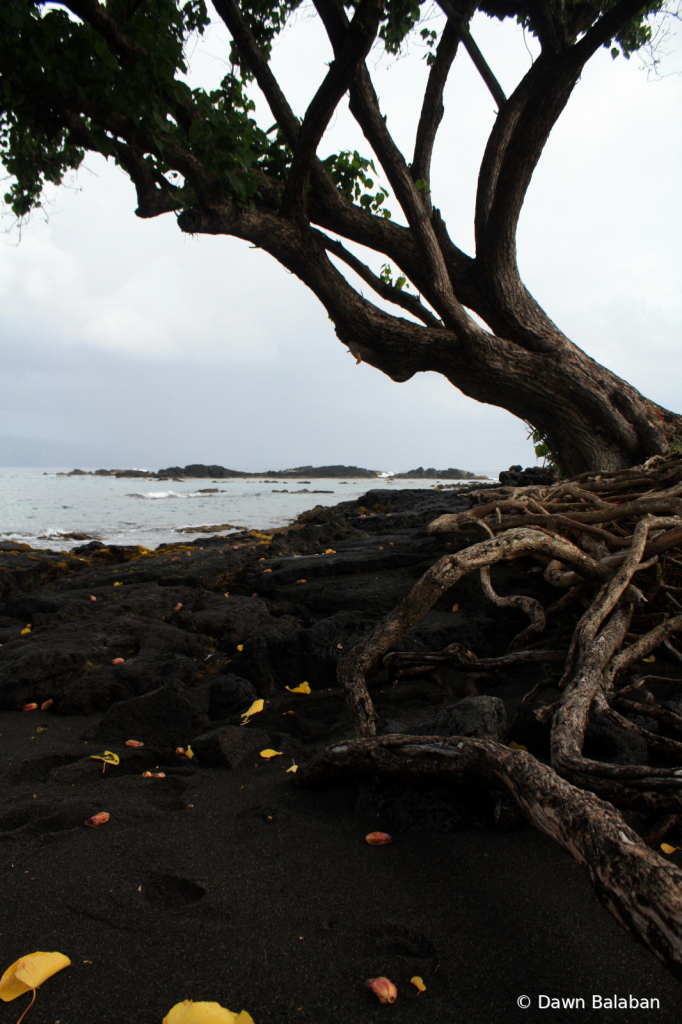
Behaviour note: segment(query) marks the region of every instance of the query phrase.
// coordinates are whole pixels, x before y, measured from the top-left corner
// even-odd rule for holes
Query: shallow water
[[[261,478],[160,481],[154,479],[56,475],[70,469],[54,468],[0,468],[0,539],[23,542],[39,548],[70,549],[93,538],[114,544],[138,544],[150,549],[165,543],[238,529],[262,529],[286,526],[302,512],[319,505],[328,506],[356,498],[373,488],[422,488],[436,485],[436,481],[401,480],[390,483],[388,478],[366,479],[277,479]]]

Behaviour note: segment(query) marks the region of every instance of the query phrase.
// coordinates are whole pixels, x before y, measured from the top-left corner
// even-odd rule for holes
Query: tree
[[[207,27],[205,0],[28,0],[0,0],[0,139],[13,184],[6,198],[19,218],[39,204],[45,181],[57,183],[91,151],[113,158],[134,181],[140,218],[174,213],[183,232],[235,235],[265,250],[303,281],[324,304],[340,338],[357,357],[402,382],[421,370],[437,370],[473,398],[502,406],[530,422],[568,473],[582,476],[552,487],[502,488],[473,494],[470,512],[438,519],[428,529],[455,537],[453,552],[439,559],[373,633],[340,658],[339,679],[354,717],[358,739],[337,744],[300,768],[302,782],[357,770],[474,780],[511,795],[528,819],[571,852],[586,868],[607,907],[682,979],[682,873],[654,850],[682,816],[682,740],[658,732],[658,721],[682,737],[682,716],[656,702],[639,673],[622,680],[635,664],[682,630],[678,560],[667,554],[682,541],[682,458],[669,452],[682,438],[682,417],[660,407],[589,358],[567,339],[525,289],[517,269],[515,236],[524,197],[546,141],[589,59],[603,46],[626,57],[652,39],[652,16],[665,13],[667,2],[632,0],[438,0],[447,17],[440,35],[422,22],[419,0],[313,0],[335,55],[302,120],[296,118],[269,64],[272,44],[301,0],[211,0],[232,37],[232,68],[217,91],[192,90],[182,79],[187,38]],[[551,763],[497,741],[457,737],[377,735],[377,716],[366,685],[367,672],[384,655],[389,665],[447,661],[500,671],[512,664],[564,662],[554,702],[534,710],[538,724],[551,727]],[[471,56],[500,108],[480,168],[476,209],[476,256],[470,258],[452,242],[430,192],[430,169],[447,79],[461,43]],[[460,577],[476,568],[490,601],[527,612],[532,622],[501,657],[479,660],[456,644],[430,655],[389,649]],[[389,133],[365,60],[378,37],[393,54],[416,32],[431,49],[430,69],[411,163]],[[538,39],[542,53],[507,99],[468,31],[477,9],[495,18],[513,18]],[[317,147],[344,94],[406,220],[403,226],[390,219],[371,158],[346,150],[319,160]],[[492,564],[527,555],[542,562],[546,582],[565,591],[548,609],[527,595],[499,597],[489,577]],[[584,739],[590,718],[639,735],[660,764],[610,764],[584,756]],[[377,294],[412,317],[387,313],[354,288],[331,257],[357,273]],[[255,80],[269,104],[275,124],[266,132],[255,123],[249,89]],[[659,816],[645,837],[628,826],[613,804]],[[532,641],[552,618],[559,622],[545,650]],[[365,265],[348,244],[378,253],[382,268]],[[548,688],[546,676],[527,694],[528,699]],[[587,606],[577,623],[572,609]]]
[[[139,218],[173,213],[182,232],[234,235],[260,247],[298,276],[324,304],[338,336],[356,357],[402,382],[424,369],[440,372],[466,395],[502,407],[531,424],[566,473],[618,468],[667,451],[682,434],[682,418],[654,403],[586,355],[563,334],[524,287],[517,265],[515,235],[524,197],[546,141],[590,57],[603,46],[627,56],[651,41],[653,20],[667,11],[666,0],[553,0],[549,2],[444,0],[438,5],[447,16],[440,32],[421,20],[427,6],[415,0],[314,0],[335,57],[301,121],[294,114],[269,64],[272,44],[302,0],[261,0],[248,6],[235,0],[213,0],[213,9],[232,34],[231,69],[215,92],[192,89],[182,80],[188,38],[209,24],[205,0],[55,0],[2,0],[0,7],[0,137],[5,165],[15,179],[5,199],[19,218],[38,206],[45,181],[57,183],[91,151],[113,158],[135,182]],[[500,108],[481,163],[475,214],[476,256],[470,258],[452,241],[429,188],[431,161],[443,109],[443,91],[461,43],[471,56]],[[364,59],[377,41],[394,54],[417,32],[428,46],[430,69],[411,161],[398,149],[388,129]],[[476,10],[500,19],[514,19],[538,39],[542,53],[507,99],[467,28]],[[374,158],[345,150],[319,160],[317,146],[345,93]],[[249,90],[255,80],[267,100],[275,122],[267,132],[255,123]],[[349,267],[383,299],[399,308],[393,315],[366,299],[345,277],[338,265]],[[393,222],[386,208],[388,190],[374,183],[377,162],[407,223]],[[376,253],[382,266],[372,268],[347,248],[350,242]],[[486,331],[470,314],[471,309],[490,327]]]

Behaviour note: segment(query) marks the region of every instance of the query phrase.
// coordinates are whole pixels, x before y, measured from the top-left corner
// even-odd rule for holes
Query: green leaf
[[[169,133],[171,130],[171,126],[165,117],[161,116],[156,110],[153,113],[153,118],[156,123],[165,133]]]

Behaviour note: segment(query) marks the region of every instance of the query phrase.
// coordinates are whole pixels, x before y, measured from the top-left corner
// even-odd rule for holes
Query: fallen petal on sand
[[[308,682],[305,681],[297,687],[291,688],[286,685],[285,689],[292,693],[310,694],[311,690],[310,686]]]
[[[118,755],[110,751],[105,751],[103,755],[91,755],[91,759],[95,759],[100,760],[104,762],[104,767],[108,764],[115,765],[119,764],[120,760]]]
[[[365,837],[366,841],[369,845],[387,845],[392,843],[392,837],[387,833],[375,831],[370,833]]]
[[[34,990],[54,974],[71,964],[70,958],[58,952],[46,952],[38,951],[19,959],[6,970],[0,979],[0,999],[7,1002],[19,997],[29,990]]]
[[[101,825],[109,821],[110,815],[106,812],[100,812],[87,820],[84,824],[86,827],[97,828]]]
[[[163,1024],[254,1024],[252,1017],[243,1009],[239,1014],[234,1013],[215,1002],[194,1002],[190,1000],[185,1000],[174,1006],[163,1020]]]
[[[247,711],[241,714],[243,721],[242,723],[244,726],[252,715],[262,712],[264,707],[264,699],[258,699],[252,703],[252,704]]]
[[[372,991],[379,999],[382,1004],[391,1004],[395,1002],[397,997],[397,988],[390,980],[385,977],[380,977],[373,979],[368,979],[365,986]]]

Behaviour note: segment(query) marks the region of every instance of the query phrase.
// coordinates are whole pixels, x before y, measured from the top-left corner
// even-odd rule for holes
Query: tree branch
[[[496,102],[500,110],[506,102],[506,96],[501,86],[486,61],[470,33],[469,29],[466,27],[462,35],[462,40],[467,51],[475,66]]]
[[[442,329],[443,325],[428,309],[423,306],[418,296],[407,293],[390,284],[372,272],[369,267],[347,250],[339,241],[328,238],[324,233],[314,230],[314,234],[322,243],[327,251],[336,256],[344,262],[380,296],[390,302],[400,306],[415,316],[428,326],[437,329]]]
[[[287,142],[292,149],[296,146],[300,129],[299,123],[292,110],[255,38],[243,16],[236,0],[212,0],[213,6],[229,30],[239,51],[263,93],[274,117]]]
[[[618,31],[630,20],[643,11],[644,5],[640,0],[620,0],[599,19],[571,49],[576,61],[580,61],[581,68],[597,50],[615,36]]]
[[[306,190],[311,168],[319,143],[338,104],[353,80],[360,65],[368,54],[376,36],[384,7],[384,0],[361,0],[327,75],[309,105],[299,132],[295,153],[282,200],[282,213],[287,216],[304,211]]]
[[[135,186],[138,203],[136,214],[139,218],[148,219],[170,212],[177,211],[182,205],[176,194],[177,190],[160,175],[154,173],[147,162],[129,146],[120,142],[116,144],[117,160],[130,177]]]
[[[322,228],[385,255],[394,262],[422,294],[427,296],[429,288],[429,278],[420,249],[410,228],[397,224],[393,220],[374,215],[355,204],[344,203],[331,210],[315,191],[309,196],[308,203],[310,219]],[[452,244],[436,210],[432,215],[435,230],[439,231],[440,245],[446,253],[448,272],[464,304],[478,312],[478,307],[484,308],[484,298],[476,291],[475,270],[475,261]]]
[[[468,28],[468,24],[477,6],[473,4],[473,11],[463,20],[454,7],[452,0],[437,0],[439,6],[448,18],[448,23],[452,22],[457,25],[461,25],[460,33],[462,41],[474,64],[500,109],[506,101],[506,97],[500,85],[472,37]]]
[[[618,923],[643,942],[676,977],[682,979],[682,871],[648,846],[612,805],[573,786],[527,752],[508,748],[495,741],[469,738],[391,735],[334,744],[300,768],[297,778],[302,785],[361,774],[378,774],[390,777],[447,779],[459,784],[486,785],[513,798],[530,824],[559,844],[586,870],[599,898]]]
[[[82,100],[79,110],[74,110],[65,105],[62,115],[74,136],[78,133],[85,139],[88,128],[82,117],[87,118],[114,136],[114,145],[119,148],[125,146],[122,152],[126,161],[130,161],[141,184],[150,210],[155,208],[156,203],[148,192],[149,182],[154,179],[146,177],[142,170],[144,153],[158,153],[159,145],[153,133],[140,130],[137,124],[128,116],[107,109],[88,100]],[[163,138],[163,158],[170,168],[179,172],[192,184],[200,201],[207,204],[221,200],[222,192],[218,179],[192,154],[169,138]],[[142,216],[154,216],[169,210],[159,209],[157,213],[140,214]],[[92,142],[88,146],[94,151],[98,151],[98,145]]]
[[[367,69],[364,65],[359,70],[350,91],[350,109],[379,160],[412,229],[426,265],[430,287],[422,292],[446,324],[462,338],[470,338],[479,334],[480,329],[455,297],[445,263],[428,215],[403,156],[392,139],[380,110],[378,100]],[[348,22],[339,0],[315,0],[316,7],[323,21],[335,53],[342,44]]]
[[[462,28],[457,26],[453,20],[448,20],[446,24],[436,51],[435,59],[429,73],[417,130],[411,171],[413,179],[427,181],[427,187],[423,192],[423,199],[430,207],[431,203],[429,185],[432,154],[438,129],[444,114],[443,95],[450,69],[455,58],[462,33]]]
[[[295,151],[299,135],[300,125],[270,68],[239,8],[237,0],[212,0],[214,7],[230,31],[241,54],[254,76],[270,107],[271,111],[289,146]],[[319,202],[324,204],[330,211],[349,205],[336,188],[319,159],[315,158],[312,164],[311,176]]]
[[[521,208],[533,173],[552,128],[563,110],[580,75],[581,65],[567,59],[542,54],[535,62],[500,112],[487,143],[479,175],[475,217],[477,262],[485,267],[487,281],[495,274],[512,276],[520,284],[516,262],[516,230]]]
[[[483,275],[486,287],[492,288],[500,302],[509,306],[509,315],[512,319],[526,303],[528,296],[520,280],[516,259],[516,233],[520,212],[534,171],[552,129],[568,101],[586,62],[598,48],[643,7],[640,0],[621,0],[586,33],[581,40],[558,54],[544,50],[501,110],[487,144],[479,175],[475,220],[477,263]],[[531,343],[542,345],[542,338],[531,338]],[[504,332],[504,325],[497,323],[495,329]]]
[[[570,431],[573,444],[582,451],[631,451],[633,463],[640,449],[637,434],[626,420],[614,416],[610,396],[612,389],[630,387],[570,344],[554,370],[544,353],[531,351],[477,327],[477,333],[464,338],[444,325],[439,330],[389,313],[372,304],[351,286],[310,231],[302,234],[296,222],[279,217],[265,207],[232,203],[223,198],[218,203],[182,214],[177,220],[181,230],[194,233],[229,234],[247,240],[268,252],[309,287],[326,308],[340,341],[394,381],[408,381],[415,373],[425,371],[441,373],[463,393],[479,401],[502,406],[520,419],[538,418],[558,432]],[[396,236],[406,231],[381,219],[367,218],[391,227]],[[562,403],[556,403],[556,386],[562,387]],[[419,249],[412,240],[414,259],[419,260]]]
[[[141,58],[150,61],[148,52],[138,43],[122,32],[116,22],[101,4],[94,0],[57,0],[60,4],[69,10],[84,22],[90,25],[98,31],[118,56],[127,62],[132,62]]]

